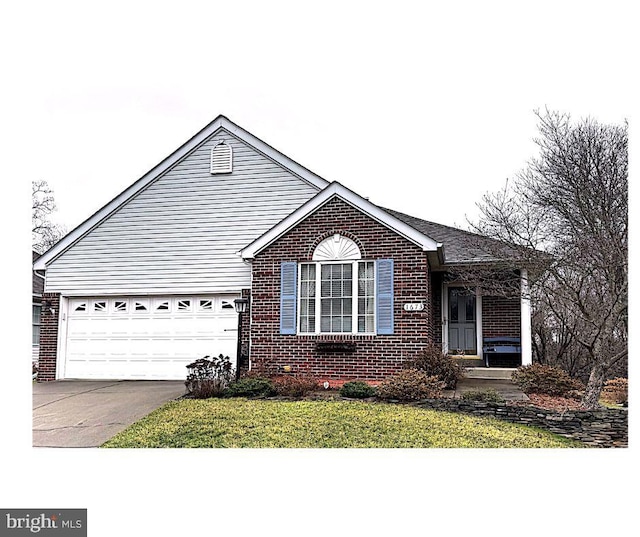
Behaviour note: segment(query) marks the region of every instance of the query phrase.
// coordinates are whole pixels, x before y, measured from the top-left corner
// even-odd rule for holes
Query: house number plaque
[[[424,303],[420,302],[416,302],[418,303],[405,303],[403,307],[405,311],[423,311],[425,306],[424,307]]]

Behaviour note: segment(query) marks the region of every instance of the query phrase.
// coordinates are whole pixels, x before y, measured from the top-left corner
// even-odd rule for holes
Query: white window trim
[[[331,335],[335,336],[346,335],[367,336],[376,335],[377,319],[377,297],[375,275],[374,278],[374,292],[373,325],[374,329],[370,332],[358,332],[358,263],[374,263],[374,271],[375,269],[375,261],[358,259],[351,260],[311,261],[298,263],[297,275],[296,320],[296,333],[299,335]],[[321,265],[343,264],[352,264],[352,332],[321,332]],[[301,324],[301,290],[302,272],[301,265],[316,265],[316,285],[315,308],[316,330],[313,332],[302,332],[300,328]]]
[[[107,300],[98,299],[98,300],[93,299],[91,300],[90,301],[90,309],[89,313],[92,315],[97,314],[102,314],[107,315],[109,311],[109,301]],[[96,302],[97,303],[104,303],[104,309],[99,310],[101,309],[96,310],[95,307]]]
[[[130,298],[117,298],[113,299],[110,312],[114,314],[128,314],[130,310]],[[118,309],[116,303],[124,303],[124,309]]]
[[[175,299],[175,306],[174,311],[177,313],[184,312],[189,313],[194,311],[194,299],[191,297],[179,297]],[[181,302],[183,304],[187,303],[188,301],[188,305],[181,306]]]
[[[215,311],[214,310],[214,300],[213,298],[209,298],[197,297],[197,311],[206,313]],[[201,302],[205,302],[208,303],[208,307],[203,306]]]
[[[482,332],[482,296],[480,292],[480,287],[475,287],[476,305],[476,355],[451,355],[457,357],[470,359],[477,358],[482,358],[483,339]],[[468,287],[463,284],[451,284],[443,283],[442,286],[442,339],[443,353],[448,354],[449,350],[448,312],[448,294],[449,288],[456,287]]]
[[[40,314],[38,317],[38,321],[37,323],[33,322],[33,318],[32,321],[32,333],[33,335],[33,330],[35,326],[41,327],[41,323],[42,303],[33,301],[32,304],[32,317],[33,315],[33,307],[39,307],[40,309]],[[32,347],[37,348],[35,347],[39,347],[39,337],[37,343],[32,343]]]

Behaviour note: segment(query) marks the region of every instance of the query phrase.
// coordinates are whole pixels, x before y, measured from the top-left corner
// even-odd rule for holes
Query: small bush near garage
[[[559,368],[541,364],[535,363],[530,365],[519,367],[512,375],[512,380],[526,393],[535,393],[556,396],[566,396],[574,394],[584,389],[584,385],[580,381],[569,376],[567,372]]]
[[[277,394],[276,388],[271,380],[263,377],[245,377],[229,385],[224,394],[227,397],[269,397]]]
[[[376,395],[376,389],[364,382],[360,381],[351,381],[345,383],[341,388],[339,392],[342,397],[361,399],[372,397]]]
[[[188,394],[192,397],[200,399],[214,397],[220,397],[228,386],[234,374],[234,370],[229,357],[221,354],[217,357],[212,357],[206,356],[186,366],[189,372],[185,384]]]
[[[603,400],[609,403],[625,405],[625,407],[628,403],[628,379],[620,377],[606,381],[601,396]]]
[[[505,399],[494,389],[488,389],[484,390],[473,390],[463,393],[461,398],[466,401],[486,402],[497,403],[504,403]]]
[[[301,397],[312,391],[319,389],[319,381],[317,378],[310,375],[302,374],[293,374],[291,375],[281,375],[275,376],[270,379],[278,395],[289,397]]]
[[[384,380],[378,387],[377,392],[377,396],[382,399],[388,400],[411,401],[440,397],[445,386],[445,382],[434,376],[427,375],[424,371],[417,369],[406,369]]]
[[[435,376],[445,383],[445,389],[455,389],[457,382],[464,377],[464,371],[461,365],[448,355],[443,353],[441,347],[434,344],[430,344],[415,358],[407,364],[409,368],[416,369],[423,371],[429,376]]]

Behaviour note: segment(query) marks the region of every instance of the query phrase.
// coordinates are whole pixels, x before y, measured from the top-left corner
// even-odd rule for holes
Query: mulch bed
[[[516,401],[509,403],[515,406],[532,406],[543,409],[561,412],[569,410],[581,410],[581,401],[578,399],[530,393],[528,396],[530,400],[528,401]]]

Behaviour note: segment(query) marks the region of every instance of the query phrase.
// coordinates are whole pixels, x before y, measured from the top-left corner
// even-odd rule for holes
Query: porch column
[[[526,269],[520,269],[521,281],[521,323],[520,327],[521,349],[521,360],[523,366],[532,364],[531,325],[531,303],[529,291],[528,274]]]

